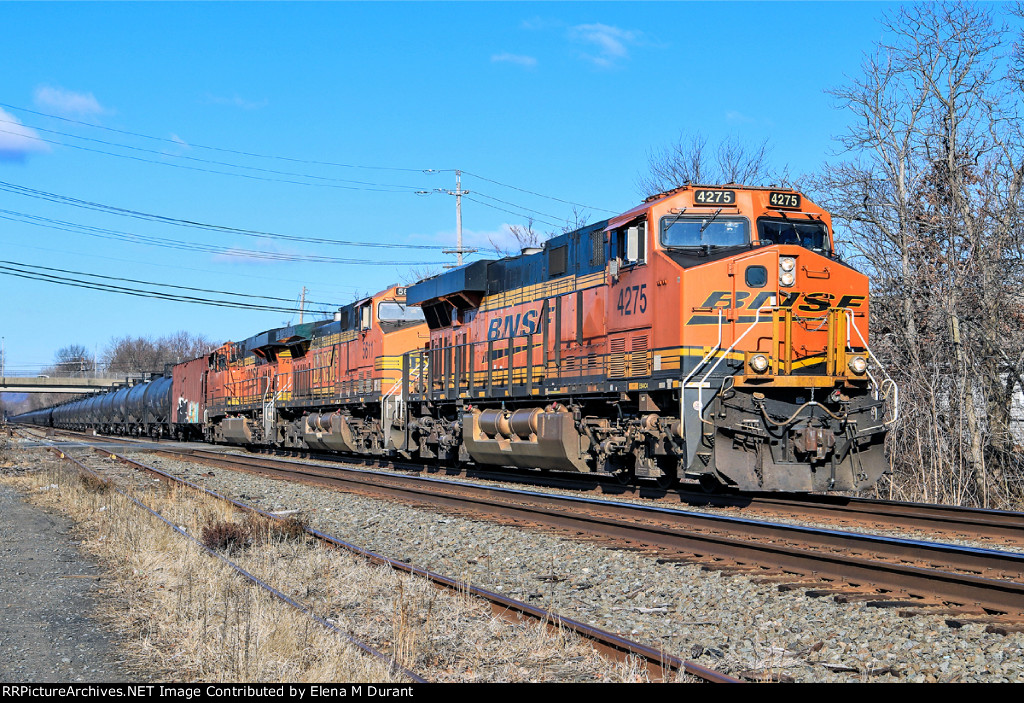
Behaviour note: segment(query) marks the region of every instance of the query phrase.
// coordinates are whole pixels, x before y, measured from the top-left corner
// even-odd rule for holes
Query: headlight
[[[767,370],[769,363],[767,357],[764,355],[758,354],[750,358],[749,365],[756,373],[762,373]]]
[[[796,262],[795,258],[791,257],[780,257],[779,262],[780,269],[785,272],[790,272],[794,270]]]
[[[864,374],[867,368],[867,360],[861,356],[855,356],[848,361],[848,366],[853,373],[857,375],[860,375]]]
[[[793,286],[795,282],[795,274],[790,271],[780,273],[779,281],[781,286],[788,287]]]

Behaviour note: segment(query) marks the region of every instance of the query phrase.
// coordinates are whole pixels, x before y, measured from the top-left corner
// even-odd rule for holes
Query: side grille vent
[[[624,378],[626,375],[626,340],[623,336],[619,338],[614,338],[610,340],[609,368],[609,378]]]
[[[651,354],[648,345],[648,335],[638,335],[632,338],[630,368],[630,375],[634,377],[645,376],[650,375]]]

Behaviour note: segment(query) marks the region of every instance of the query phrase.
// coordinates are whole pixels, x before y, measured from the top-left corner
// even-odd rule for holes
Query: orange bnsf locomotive
[[[868,363],[868,279],[835,256],[829,215],[795,191],[728,186],[687,186],[652,198],[620,216],[550,239],[542,249],[498,261],[480,261],[411,286],[408,301],[422,306],[431,332],[427,348],[404,355],[403,393],[409,421],[394,446],[408,454],[486,464],[634,476],[669,483],[684,477],[745,490],[798,491],[858,490],[873,484],[886,469],[882,443],[895,411],[896,386]]]
[[[402,354],[424,342],[427,336],[421,310],[405,305],[405,288],[393,286],[377,294],[341,308],[334,319],[265,332],[242,343],[226,344],[204,360],[197,360],[205,389],[189,394],[203,398],[203,432],[209,441],[249,445],[270,445],[374,455],[388,454],[392,451],[389,432],[384,427],[382,408],[401,386]]]
[[[333,319],[268,331],[173,368],[172,378],[153,381],[153,390],[118,391],[154,401],[119,414],[115,393],[75,402],[29,420],[117,433],[206,438],[210,441],[611,475],[627,480],[652,479],[665,486],[682,478],[749,491],[852,491],[871,486],[887,468],[882,449],[887,428],[895,419],[897,389],[868,350],[868,280],[834,255],[830,216],[796,191],[730,186],[686,186],[652,198],[622,215],[556,237],[518,257],[478,261],[404,288],[394,287],[340,309]]]

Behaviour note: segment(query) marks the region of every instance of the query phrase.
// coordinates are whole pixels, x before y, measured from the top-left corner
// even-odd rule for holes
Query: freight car
[[[869,281],[835,253],[830,215],[794,190],[729,186],[686,186],[651,198],[624,214],[556,237],[520,256],[478,261],[404,288],[395,286],[340,309],[334,319],[268,331],[176,367],[155,396],[159,409],[145,412],[146,391],[127,389],[52,411],[53,424],[84,426],[115,433],[191,437],[242,445],[270,445],[372,455],[614,475],[625,481],[650,478],[666,486],[683,477],[742,490],[805,491],[860,490],[873,484],[885,470],[883,441],[897,411],[897,388],[868,349]]]

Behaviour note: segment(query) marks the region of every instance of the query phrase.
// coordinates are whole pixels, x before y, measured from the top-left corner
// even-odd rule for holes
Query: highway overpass
[[[124,378],[99,378],[35,377],[15,377],[0,377],[0,392],[33,393],[65,393],[72,394],[98,392],[104,392],[116,385],[127,385],[128,380]]]

